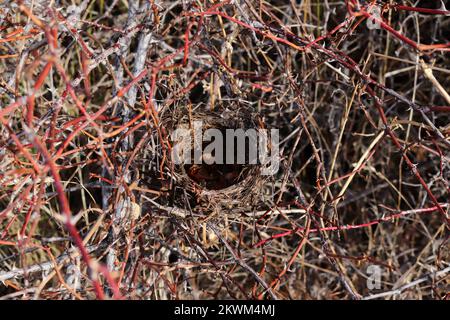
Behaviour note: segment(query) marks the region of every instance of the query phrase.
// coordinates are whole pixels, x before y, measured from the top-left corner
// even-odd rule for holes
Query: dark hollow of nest
[[[171,171],[175,186],[184,189],[194,196],[197,202],[207,206],[218,206],[231,208],[244,207],[251,207],[255,205],[263,184],[267,177],[261,174],[262,164],[248,164],[248,154],[246,154],[246,162],[242,164],[182,164],[178,165],[169,160],[166,165]],[[179,127],[189,128],[193,136],[192,122],[201,120],[203,124],[203,132],[210,128],[218,129],[225,134],[225,129],[253,129],[258,130],[262,129],[262,118],[248,107],[233,103],[225,107],[217,106],[215,110],[198,107],[192,110],[178,106],[175,110],[165,111],[161,119],[162,126],[166,129],[169,134]],[[205,148],[209,141],[201,147]],[[246,140],[247,144],[252,142]]]

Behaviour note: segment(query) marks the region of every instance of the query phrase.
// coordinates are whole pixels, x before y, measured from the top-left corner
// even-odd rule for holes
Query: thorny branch
[[[448,273],[450,145],[449,57],[450,41],[447,34],[449,11],[438,2],[378,1],[348,0],[344,2],[280,1],[174,1],[152,0],[106,1],[24,1],[1,2],[0,14],[0,295],[7,298],[90,299],[96,298],[159,299],[261,299],[340,298],[365,299],[448,298],[444,279]],[[178,110],[188,110],[190,115],[200,115],[201,109],[230,111],[238,103],[250,108],[261,126],[280,129],[282,166],[277,174],[264,181],[260,198],[237,208],[200,203],[197,193],[185,189],[171,166],[167,121]],[[366,268],[373,264],[383,267],[382,288],[373,293],[367,286]]]

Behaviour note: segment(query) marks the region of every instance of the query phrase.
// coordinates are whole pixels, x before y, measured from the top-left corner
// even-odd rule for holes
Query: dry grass
[[[448,299],[449,286],[450,98],[448,93],[450,66],[449,12],[436,1],[418,1],[414,9],[411,1],[282,1],[236,0],[232,1],[94,0],[29,0],[0,2],[0,299],[89,299],[110,297],[132,299],[356,299]],[[171,164],[170,124],[179,119],[179,114],[215,121],[224,112],[231,112],[236,123],[280,129],[281,168],[270,180],[259,176],[257,168],[250,168],[244,180],[226,190],[199,190],[183,169]],[[375,7],[383,9],[383,20],[375,30],[366,24]],[[369,287],[378,276],[380,270],[378,287]]]

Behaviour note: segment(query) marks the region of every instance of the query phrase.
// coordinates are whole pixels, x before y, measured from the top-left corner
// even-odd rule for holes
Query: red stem
[[[423,213],[429,213],[434,212],[439,210],[439,206],[434,206],[434,207],[419,209],[404,211],[385,217],[362,224],[354,225],[332,226],[320,228],[310,229],[308,233],[313,233],[321,231],[333,231],[350,230],[363,228],[378,224],[384,222],[392,220],[409,214],[416,213],[422,214]],[[302,232],[306,229],[301,227],[281,233],[273,235],[269,238],[260,241],[253,246],[258,247],[263,245],[266,243],[275,239],[284,237],[295,233]]]
[[[427,13],[437,15],[450,15],[450,11],[448,10],[431,9],[427,8],[412,7],[408,6],[400,5],[393,5],[394,8],[398,10],[415,11],[413,12]]]

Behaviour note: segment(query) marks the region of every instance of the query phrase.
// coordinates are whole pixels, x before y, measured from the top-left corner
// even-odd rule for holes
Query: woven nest
[[[257,202],[262,190],[262,186],[268,177],[262,174],[262,170],[266,164],[259,163],[255,164],[246,163],[242,164],[175,164],[172,156],[165,166],[170,169],[175,188],[182,188],[193,196],[197,204],[209,208],[226,208],[233,209],[254,207]],[[201,121],[203,134],[207,129],[225,130],[230,129],[254,129],[258,132],[263,129],[264,124],[261,117],[251,109],[236,102],[226,105],[216,106],[215,110],[210,110],[205,107],[198,107],[194,110],[179,106],[172,110],[168,110],[162,115],[161,124],[167,130],[169,134],[178,128],[187,128],[193,136],[194,132],[192,124],[196,121]],[[171,134],[170,138],[172,147],[177,143]],[[192,148],[194,139],[190,143]],[[268,148],[271,148],[268,140]]]

